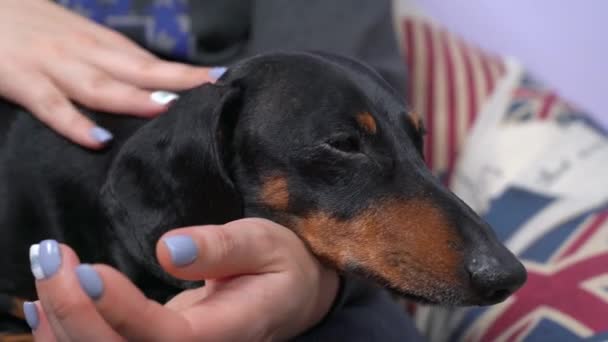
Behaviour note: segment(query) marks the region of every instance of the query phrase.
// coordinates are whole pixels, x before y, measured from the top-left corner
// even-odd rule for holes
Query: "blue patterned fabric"
[[[499,90],[497,96],[504,96],[505,101],[479,119],[482,134],[475,135],[462,153],[454,184],[456,193],[466,198],[494,229],[499,239],[521,259],[528,272],[528,280],[524,286],[502,303],[493,306],[450,310],[433,308],[421,323],[433,341],[525,341],[529,342],[608,341],[608,177],[608,133],[524,72],[518,78],[513,77],[510,86]],[[490,169],[494,178],[484,179],[483,174]],[[471,180],[477,186],[471,187],[462,179]]]
[[[608,228],[608,206],[602,206],[585,212],[555,226],[519,254],[528,269],[528,280],[525,286],[503,304],[492,307],[468,310],[450,337],[450,341],[493,341],[497,340],[530,341],[604,341],[608,336],[608,279],[606,275],[608,264],[608,241],[606,233]],[[510,208],[509,203],[514,199],[507,195],[496,201],[496,205],[501,206],[504,212]],[[501,217],[495,216],[489,219],[491,224],[498,226],[502,224]],[[475,324],[481,320],[486,324]]]
[[[147,49],[179,59],[189,59],[192,54],[192,48],[190,30],[189,4],[187,0],[156,0],[152,1],[130,0],[59,0],[58,3],[98,23],[121,32],[125,34]]]

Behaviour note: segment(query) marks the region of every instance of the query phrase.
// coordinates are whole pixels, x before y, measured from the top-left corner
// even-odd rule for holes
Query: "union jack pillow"
[[[427,162],[448,185],[492,225],[500,239],[522,260],[528,271],[528,281],[524,287],[504,302],[496,306],[480,308],[444,308],[417,306],[415,316],[418,326],[431,341],[608,341],[608,134],[586,116],[532,77],[517,61],[488,54],[470,46],[429,19],[419,16],[406,16],[401,19],[404,49],[412,77],[409,95],[413,108],[425,116],[428,133],[426,152]]]

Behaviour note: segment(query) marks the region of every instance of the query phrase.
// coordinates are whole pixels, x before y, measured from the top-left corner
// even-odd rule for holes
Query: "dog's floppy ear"
[[[241,91],[231,86],[207,84],[184,93],[165,113],[141,127],[134,135],[127,140],[114,159],[102,190],[102,201],[116,237],[134,261],[167,281],[167,277],[157,264],[155,254],[155,245],[159,237],[168,230],[190,225],[222,223],[242,217],[241,199],[231,179],[228,167],[231,157],[231,138],[240,109]]]

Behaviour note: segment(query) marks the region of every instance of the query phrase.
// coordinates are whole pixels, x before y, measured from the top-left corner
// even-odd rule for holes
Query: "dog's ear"
[[[115,235],[136,264],[145,265],[146,269],[167,280],[167,277],[157,264],[155,254],[155,245],[159,237],[170,229],[199,224],[219,224],[242,217],[242,200],[230,176],[229,165],[231,161],[231,139],[241,106],[241,91],[237,88],[225,85],[214,85],[208,84],[184,93],[165,113],[141,127],[127,140],[114,159],[102,190],[102,202]]]

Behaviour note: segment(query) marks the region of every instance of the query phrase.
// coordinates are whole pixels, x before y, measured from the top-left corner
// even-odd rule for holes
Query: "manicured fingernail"
[[[92,138],[96,141],[100,143],[106,143],[113,139],[113,135],[107,130],[101,127],[97,126],[96,126],[91,129],[90,133]]]
[[[38,280],[47,279],[57,272],[61,265],[61,257],[59,245],[55,240],[45,240],[38,244],[32,245],[29,251],[31,270],[34,276]]]
[[[171,92],[165,91],[155,91],[150,94],[150,99],[157,104],[166,105],[175,100],[179,98],[179,95],[176,94]]]
[[[75,272],[82,288],[88,296],[94,300],[99,299],[103,293],[104,286],[101,278],[98,273],[91,265],[87,264],[82,264],[76,267]]]
[[[210,77],[216,80],[220,78],[227,70],[227,68],[225,67],[215,67],[210,69],[208,74],[209,74]]]
[[[35,303],[27,301],[23,303],[23,310],[27,324],[29,325],[30,329],[34,330],[38,327],[39,323],[39,320],[38,311]]]
[[[167,247],[169,251],[172,263],[178,267],[185,266],[190,264],[197,258],[198,254],[198,249],[194,241],[191,237],[184,235],[174,235],[174,236],[163,238],[163,241]]]

